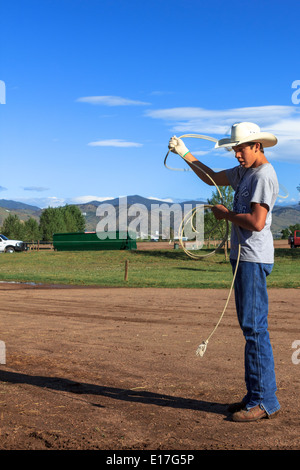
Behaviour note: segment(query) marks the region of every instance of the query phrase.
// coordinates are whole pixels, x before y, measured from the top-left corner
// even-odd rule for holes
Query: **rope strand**
[[[209,341],[217,329],[226,311],[233,289],[240,258],[240,253],[241,249],[239,229],[237,226],[233,225],[234,229],[236,229],[238,238],[238,250],[237,261],[232,281],[226,302],[222,312],[218,321],[208,338],[199,345],[196,351],[197,356],[201,357],[205,354]],[[197,255],[193,254],[184,247],[183,240],[184,225],[192,220],[198,209],[192,209],[182,220],[179,229],[179,241],[185,253],[191,258],[196,259],[214,255],[217,251],[219,249],[224,246],[228,238],[229,228],[228,220],[226,220],[226,232],[221,242],[217,248],[208,254],[202,255]],[[208,177],[216,188],[220,196],[221,204],[223,204],[223,197],[219,188],[211,176],[207,174],[204,170],[199,167],[192,162],[188,161],[186,158],[182,157],[185,161],[194,166]],[[185,138],[197,138],[217,142],[217,139],[209,136],[194,134],[186,134],[179,137],[180,139]],[[190,171],[187,169],[175,169],[167,166],[166,162],[170,151],[170,149],[165,157],[164,164],[166,168],[175,171]],[[212,208],[212,205],[204,205],[204,208]]]

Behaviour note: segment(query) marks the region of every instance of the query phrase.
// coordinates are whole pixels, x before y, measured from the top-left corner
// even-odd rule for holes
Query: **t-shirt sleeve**
[[[244,169],[239,166],[237,166],[226,170],[226,175],[228,179],[230,184],[234,190],[236,190],[240,181],[242,177],[245,172],[245,169]]]
[[[255,183],[253,188],[251,201],[249,202],[253,203],[266,204],[268,207],[268,209],[272,208],[272,203],[275,190],[274,185],[272,178],[268,177],[264,177],[266,178],[258,178]]]

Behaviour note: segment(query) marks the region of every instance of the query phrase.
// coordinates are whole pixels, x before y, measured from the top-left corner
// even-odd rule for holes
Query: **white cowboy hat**
[[[273,134],[266,132],[261,132],[259,126],[253,123],[247,122],[235,123],[237,124],[232,125],[231,130],[231,138],[225,138],[220,140],[215,144],[215,148],[221,148],[234,147],[243,143],[254,142],[259,142],[265,147],[271,147],[277,144],[277,138]]]

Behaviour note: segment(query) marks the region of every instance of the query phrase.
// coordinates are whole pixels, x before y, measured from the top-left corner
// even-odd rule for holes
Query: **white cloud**
[[[101,202],[114,199],[116,197],[106,197],[100,196],[87,195],[85,196],[79,196],[71,198],[59,198],[55,196],[44,198],[17,198],[18,201],[31,205],[33,205],[43,209],[50,207],[59,207],[64,206],[67,204],[83,204],[88,203],[92,201],[97,201]]]
[[[208,151],[193,151],[193,155],[198,156],[203,156],[209,153]]]
[[[230,134],[230,130],[233,123],[241,121],[248,121],[257,123],[263,131],[274,133],[278,139],[278,145],[271,150],[268,154],[277,160],[291,161],[300,163],[300,107],[292,106],[280,106],[274,105],[269,106],[237,108],[221,110],[212,110],[195,107],[182,107],[147,111],[146,116],[156,119],[160,119],[166,122],[171,128],[170,132],[174,133],[178,136],[188,133],[194,133],[207,135],[220,138]]]
[[[171,198],[158,198],[153,196],[149,196],[146,198],[153,200],[163,202],[167,202],[172,203],[175,201]]]
[[[96,201],[101,202],[108,200],[112,200],[116,198],[112,197],[103,197],[88,195],[86,196],[80,196],[72,198],[68,200],[68,203],[73,204],[83,204],[88,203],[92,201]]]
[[[34,191],[41,192],[49,190],[50,189],[46,187],[34,186],[31,186],[27,187],[23,187],[23,190],[28,191]]]
[[[150,105],[150,103],[125,98],[117,96],[113,96],[107,95],[109,96],[93,96],[81,97],[76,100],[78,102],[83,102],[95,105],[118,106],[131,106]]]
[[[145,115],[155,118],[163,119],[171,121],[186,121],[189,123],[201,123],[206,122],[205,128],[213,130],[220,129],[220,133],[224,134],[224,128],[230,127],[235,122],[242,121],[250,121],[254,120],[259,121],[261,126],[262,126],[269,122],[271,118],[276,121],[285,117],[287,118],[291,116],[291,114],[297,114],[297,108],[288,106],[277,106],[272,106],[252,107],[240,108],[236,108],[224,110],[208,110],[203,108],[191,107],[182,107],[159,110],[147,111]]]
[[[127,141],[120,139],[109,139],[105,140],[101,140],[93,142],[88,143],[89,146],[98,147],[98,146],[103,147],[140,147],[143,145],[142,144],[134,142]]]
[[[48,207],[57,207],[62,206],[66,204],[66,200],[63,198],[58,198],[54,196],[53,197],[43,198],[39,198],[41,199],[36,198],[37,201],[40,200],[40,202],[44,205],[42,206],[43,208]]]
[[[67,203],[66,199],[53,196],[54,197],[38,198],[40,197],[34,198],[18,198],[14,200],[16,200],[23,203],[39,207],[40,208],[56,207],[63,206]]]

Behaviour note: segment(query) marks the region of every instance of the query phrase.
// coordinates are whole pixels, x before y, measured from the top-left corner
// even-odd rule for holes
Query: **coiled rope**
[[[226,219],[226,232],[218,247],[210,253],[203,255],[195,255],[185,248],[183,242],[183,233],[185,224],[191,223],[193,231],[196,231],[192,221],[195,215],[200,208],[194,208],[184,217],[180,225],[179,232],[179,241],[185,253],[190,257],[194,259],[198,259],[214,255],[226,242],[228,238],[229,228],[228,222]],[[232,225],[237,232],[238,240],[238,250],[237,261],[232,281],[226,302],[222,312],[218,321],[208,338],[199,345],[196,351],[196,355],[202,357],[206,351],[208,343],[218,327],[226,311],[233,289],[239,263],[241,247],[239,229],[236,225]],[[220,197],[221,204],[223,205],[223,197],[219,188],[211,176],[193,162],[188,161],[186,158],[182,157],[185,161],[194,166],[208,177],[216,188]],[[196,134],[186,134],[179,137],[180,139],[187,138],[195,138],[217,142],[215,138],[208,136]],[[175,171],[190,171],[187,169],[177,169],[166,166],[167,159],[171,150],[169,150],[164,160],[164,164],[166,168]],[[208,204],[203,207],[210,209],[214,206]]]

